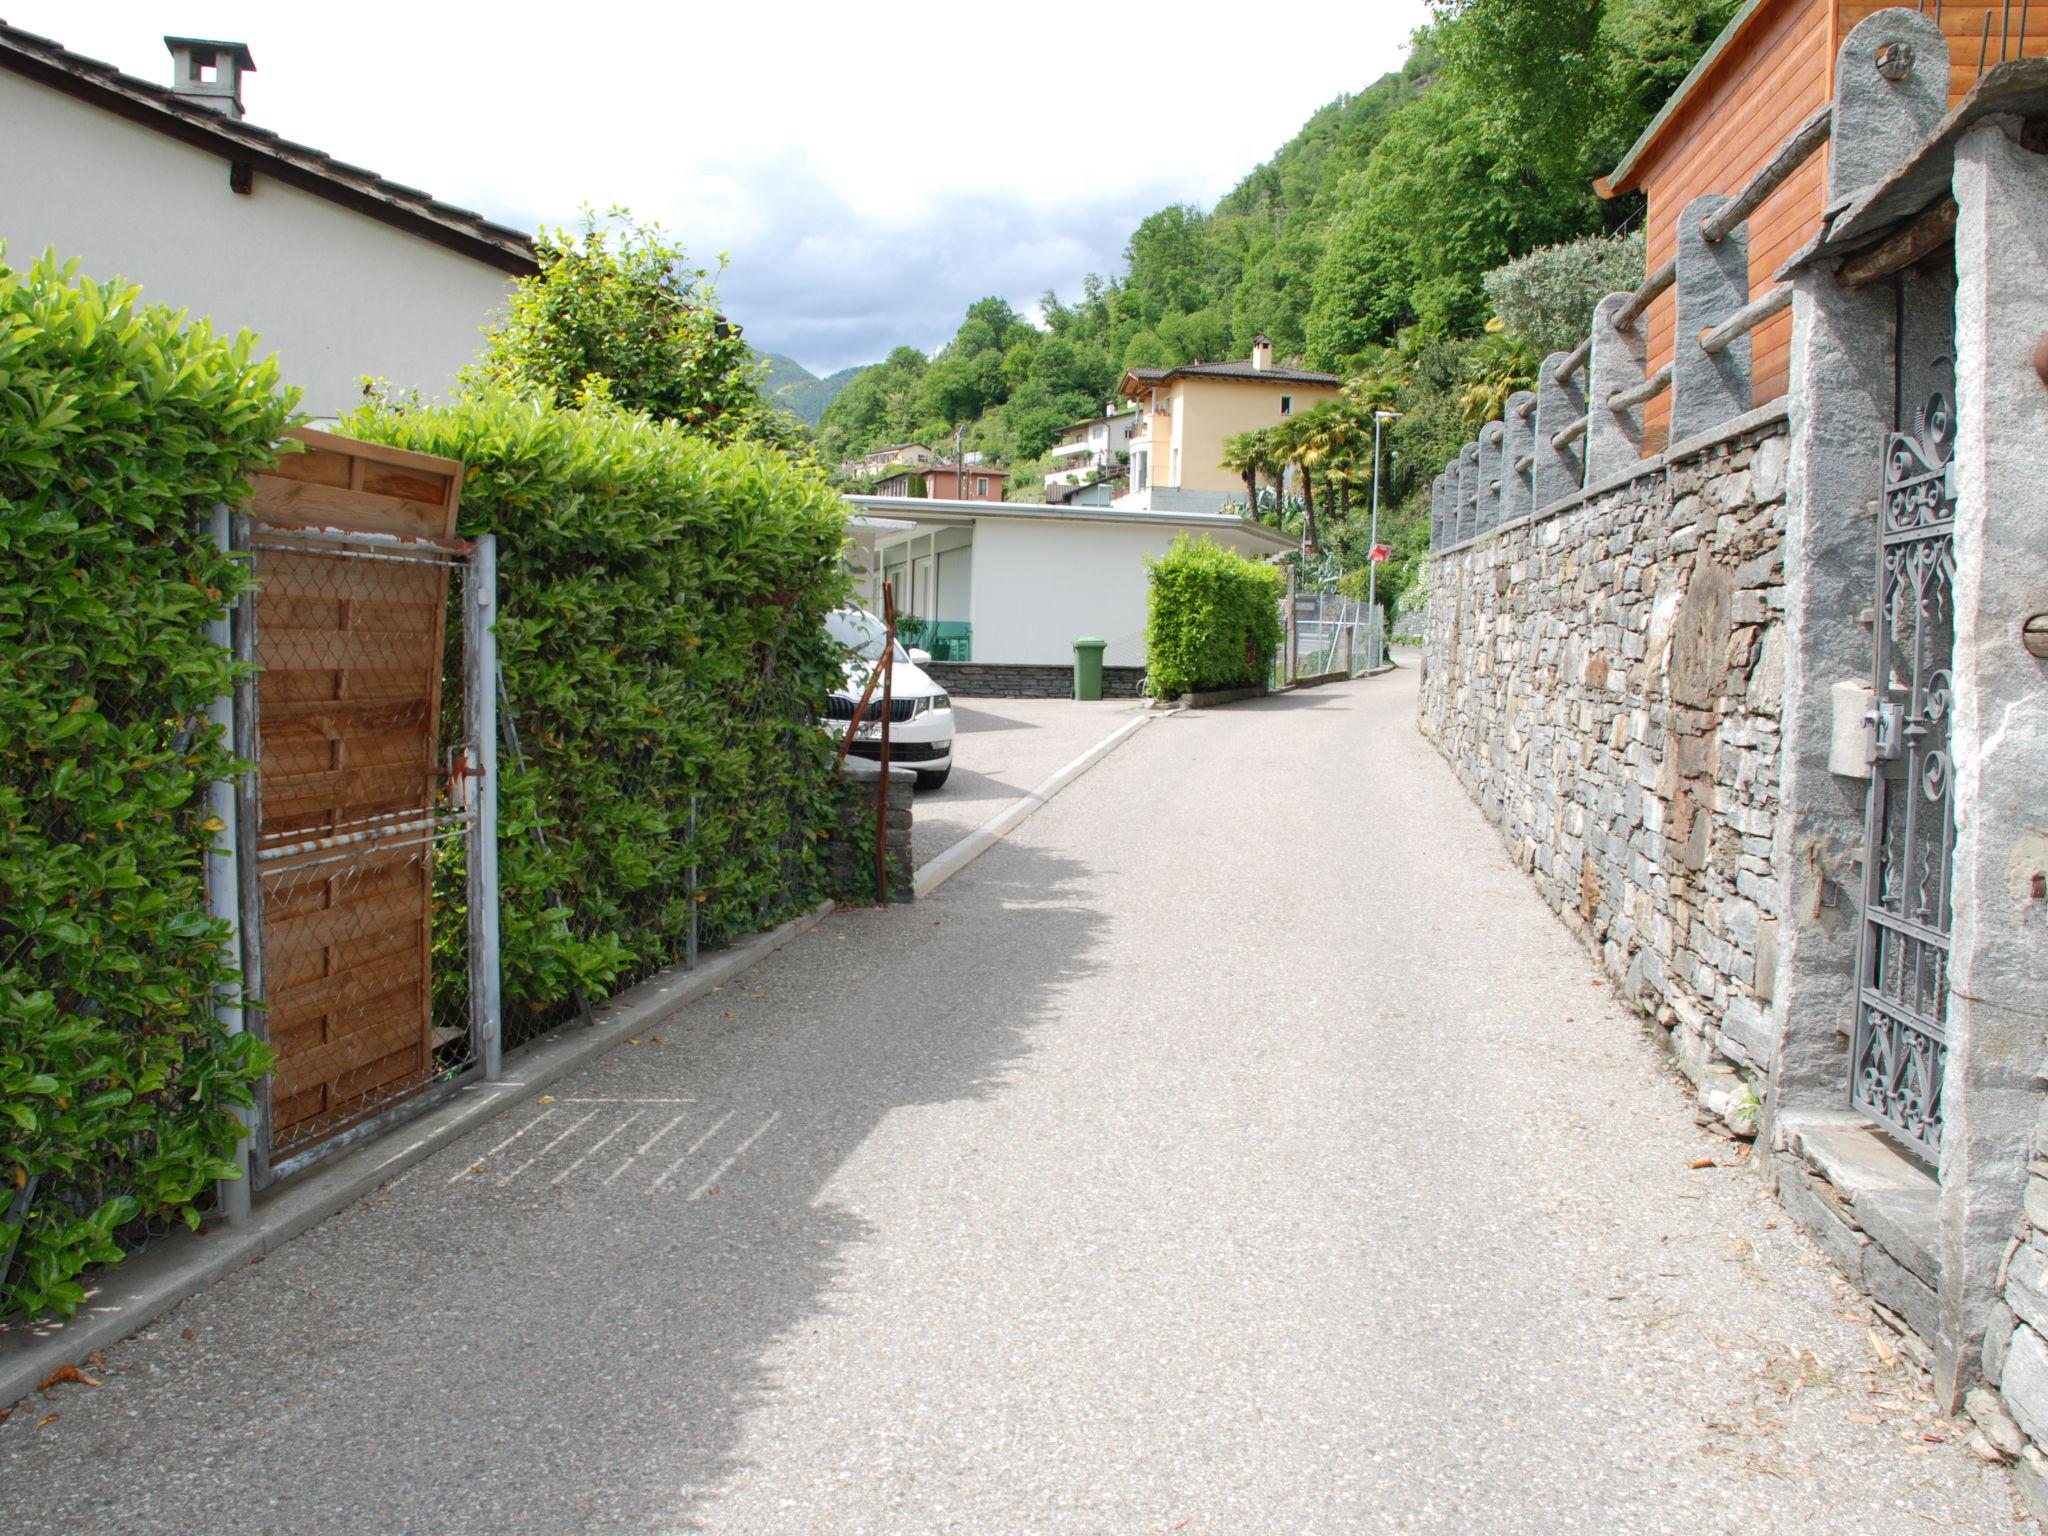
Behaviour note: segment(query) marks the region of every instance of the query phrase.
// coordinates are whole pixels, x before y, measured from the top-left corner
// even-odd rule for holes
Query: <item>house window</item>
[[[1178,486],[1180,482],[1181,462],[1181,449],[1176,447],[1171,450],[1171,470],[1170,485]]]
[[[1137,450],[1132,455],[1132,485],[1134,490],[1143,490],[1149,487],[1149,450]]]
[[[1282,417],[1291,416],[1293,408],[1293,399],[1291,395],[1281,395],[1279,410]]]
[[[985,498],[989,492],[989,480],[985,477],[977,477],[976,486],[976,496]]]

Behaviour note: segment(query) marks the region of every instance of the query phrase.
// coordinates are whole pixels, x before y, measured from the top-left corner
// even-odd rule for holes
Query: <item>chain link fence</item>
[[[1335,676],[1356,677],[1378,669],[1385,661],[1384,611],[1378,606],[1335,594],[1298,593],[1291,599],[1282,599],[1282,622],[1290,632],[1292,649],[1275,658],[1275,687],[1300,679]]]

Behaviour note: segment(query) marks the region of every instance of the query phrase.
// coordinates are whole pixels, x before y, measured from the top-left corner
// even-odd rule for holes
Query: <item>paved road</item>
[[[1015,700],[954,697],[957,732],[955,766],[944,788],[918,794],[913,832],[915,862],[920,866],[1007,808],[1057,770],[1127,722],[1144,704],[1133,700],[1076,701],[1068,699]]]
[[[0,1427],[0,1529],[48,1532],[1114,1533],[1981,1533],[2017,1529],[2009,1486],[1931,1423],[1910,1382],[1874,1354],[1863,1309],[1727,1151],[1694,1128],[1683,1095],[1412,727],[1412,673],[1153,723],[926,904],[838,917],[664,1030],[477,1134],[111,1353],[106,1386],[59,1389]]]

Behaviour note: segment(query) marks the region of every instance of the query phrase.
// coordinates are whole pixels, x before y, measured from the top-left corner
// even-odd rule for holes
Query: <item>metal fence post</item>
[[[209,916],[229,927],[221,947],[238,974],[238,981],[217,991],[214,1013],[224,1032],[232,1036],[244,1032],[244,1010],[240,999],[247,980],[239,975],[243,967],[242,895],[239,864],[240,848],[237,787],[232,775],[215,780],[208,788],[209,840],[205,869]],[[251,1211],[250,1152],[253,1116],[239,1107],[234,1113],[245,1131],[230,1155],[239,1175],[218,1182],[218,1203],[230,1224],[246,1223]],[[235,690],[231,687],[208,704],[208,720],[232,751],[236,738]],[[231,662],[236,654],[230,614],[225,607],[207,621],[208,636]],[[219,553],[229,555],[233,546],[230,508],[223,504],[214,506],[211,518],[212,538]]]
[[[498,757],[496,619],[496,536],[486,533],[478,537],[468,558],[462,604],[464,652],[464,702],[466,749],[472,756],[467,784],[472,811],[467,852],[470,1027],[473,1050],[483,1065],[486,1081],[502,1076],[502,1032],[497,813]]]
[[[1285,631],[1285,661],[1282,672],[1282,687],[1290,686],[1296,676],[1298,631],[1295,604],[1297,588],[1297,567],[1289,566],[1287,572]]]

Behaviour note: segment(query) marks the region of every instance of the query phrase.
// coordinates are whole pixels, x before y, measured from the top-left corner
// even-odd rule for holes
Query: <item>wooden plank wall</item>
[[[1647,268],[1654,270],[1673,254],[1677,216],[1692,198],[1706,192],[1733,194],[1757,172],[1798,124],[1831,96],[1834,59],[1841,41],[1858,23],[1885,5],[1842,0],[1783,0],[1760,9],[1673,118],[1634,175],[1650,200],[1646,224]],[[1771,282],[1771,274],[1812,236],[1825,200],[1825,148],[1782,185],[1753,215],[1749,224],[1751,290],[1760,294]],[[1960,101],[1978,78],[1979,48],[1987,15],[1991,25],[1990,64],[1999,61],[2001,25],[2012,28],[2005,53],[2016,58],[2022,49],[2020,6],[1959,1],[1942,5],[1940,23],[1951,47],[1950,102]],[[1759,405],[1785,392],[1788,385],[1791,315],[1786,311],[1752,332],[1753,400]],[[1673,356],[1673,296],[1667,291],[1648,311],[1648,366],[1653,371]],[[2025,53],[2048,56],[2048,0],[2027,10]],[[1645,412],[1646,448],[1661,448],[1668,430],[1669,394],[1650,403]]]
[[[449,574],[446,566],[344,557],[311,543],[280,550],[294,523],[445,538],[453,535],[462,472],[459,464],[318,433],[294,433],[305,448],[256,481],[261,809],[260,847],[275,851],[381,815],[430,824],[439,799],[438,724]],[[279,1054],[271,1098],[272,1149],[292,1152],[433,1077],[431,844],[421,842],[338,861],[313,852],[264,862],[264,934],[269,1038]]]
[[[1678,213],[1697,195],[1738,191],[1831,91],[1830,0],[1785,0],[1758,13],[1676,115],[1646,157],[1637,177],[1647,193],[1646,261],[1652,271],[1674,254]],[[1807,240],[1825,197],[1825,151],[1813,157],[1754,212],[1748,226],[1752,293],[1769,286],[1772,272]],[[1752,372],[1756,404],[1775,398],[1787,389],[1791,315],[1786,311],[1752,331]],[[1648,310],[1648,367],[1654,371],[1673,357],[1674,294],[1667,290]],[[1661,448],[1668,432],[1669,392],[1645,407],[1646,449]]]

